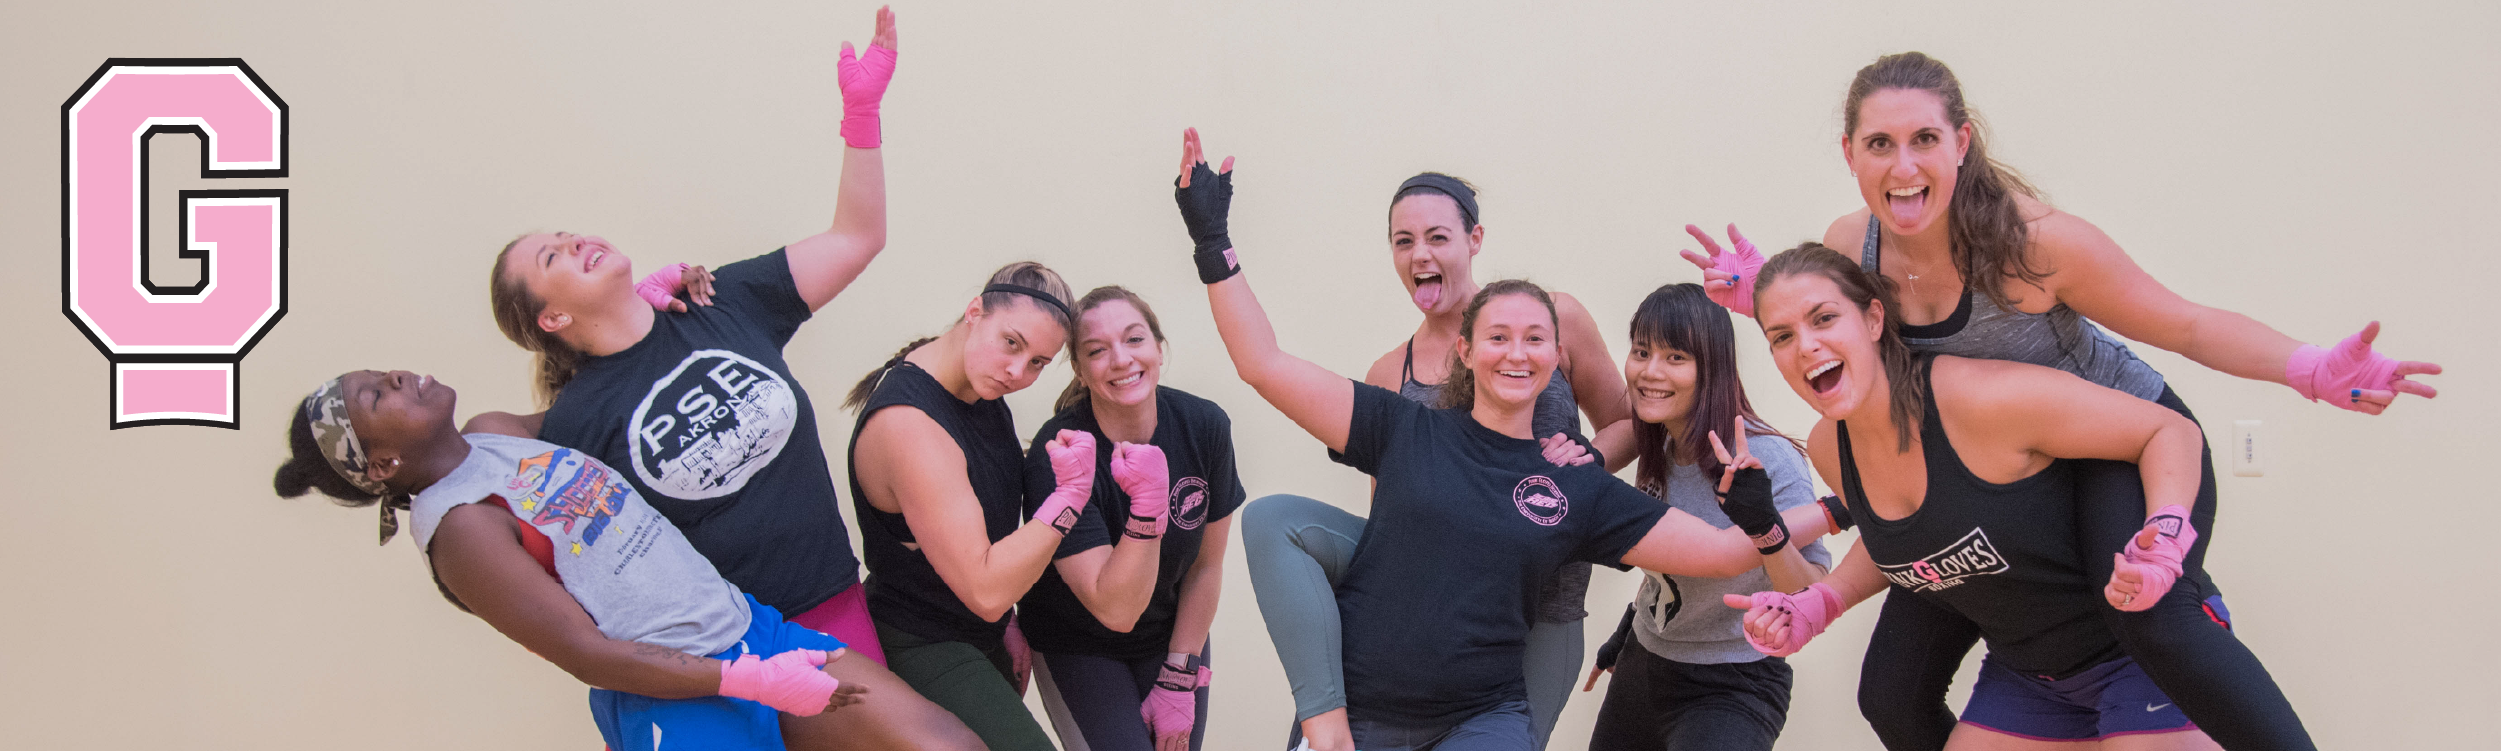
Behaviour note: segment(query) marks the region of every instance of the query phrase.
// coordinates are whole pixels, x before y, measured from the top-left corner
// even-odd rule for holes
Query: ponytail
[[[937,339],[937,337],[921,337],[904,346],[880,366],[870,372],[850,389],[841,405],[843,409],[856,411],[865,405],[874,392],[886,371],[900,364],[914,350]]]

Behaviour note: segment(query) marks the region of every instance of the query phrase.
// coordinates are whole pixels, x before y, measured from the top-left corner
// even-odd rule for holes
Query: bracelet
[[[1123,532],[1124,537],[1142,540],[1153,540],[1163,535],[1163,518],[1143,516],[1131,512],[1128,516]]]
[[[1200,250],[1194,252],[1193,257],[1202,284],[1215,284],[1236,275],[1241,271],[1235,251],[1229,245],[1220,251]]]

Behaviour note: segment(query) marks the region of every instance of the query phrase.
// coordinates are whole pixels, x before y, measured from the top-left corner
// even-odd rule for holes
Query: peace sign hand
[[[1718,486],[1723,511],[1734,525],[1747,535],[1760,553],[1770,556],[1789,543],[1790,537],[1784,520],[1776,507],[1770,479],[1759,460],[1750,454],[1747,438],[1746,418],[1740,414],[1734,419],[1733,434],[1737,440],[1725,444],[1715,430],[1707,433],[1715,454],[1726,467]]]

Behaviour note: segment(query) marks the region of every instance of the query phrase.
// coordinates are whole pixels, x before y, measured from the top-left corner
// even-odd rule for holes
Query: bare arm
[[[1242,273],[1207,287],[1215,322],[1240,378],[1277,409],[1332,450],[1343,450],[1348,439],[1354,396],[1353,382],[1313,363],[1287,353],[1278,346],[1272,326],[1247,281],[1247,273]]]
[[[1633,417],[1627,386],[1592,315],[1572,296],[1558,292],[1553,295],[1569,379],[1580,408],[1588,417],[1593,430],[1610,426]],[[1615,454],[1606,451],[1611,464]]]
[[[1967,424],[1983,431],[1983,445],[2001,446],[2050,458],[2082,458],[2126,461],[2138,464],[2144,484],[2147,516],[2166,504],[2192,508],[2201,483],[2204,445],[2202,433],[2193,422],[2166,407],[2082,380],[2063,371],[2011,362],[1939,358],[1936,373],[1939,405],[1949,428]],[[1987,465],[2010,466],[2013,462],[1985,458],[1973,464],[1976,471],[1990,471]],[[1997,471],[1991,481],[2002,482],[2030,473]]]
[[[2210,368],[2242,378],[2284,384],[2287,359],[2301,343],[2246,315],[2190,302],[2141,269],[2125,251],[2095,226],[2073,215],[2053,211],[2032,223],[2032,246],[2038,266],[2053,272],[2044,281],[2049,293],[2061,302],[2120,335],[2179,354]]]
[[[1150,602],[1159,573],[1161,541],[1159,537],[1149,540],[1122,538],[1116,545],[1105,545],[1057,559],[1053,565],[1080,602],[1106,628],[1123,633],[1130,632]]]
[[[1234,517],[1228,516],[1209,523],[1204,529],[1199,555],[1185,575],[1180,590],[1180,601],[1168,652],[1199,655],[1206,644],[1219,603],[1222,584],[1224,561],[1229,542],[1230,525]]]
[[[1040,577],[1062,537],[1059,531],[1043,520],[1031,521],[995,544],[986,538],[983,509],[968,480],[964,455],[951,438],[925,414],[908,407],[891,407],[878,411],[863,427],[854,468],[862,474],[862,486],[875,507],[899,511],[933,569],[970,611],[991,622],[1001,618]]]
[[[1672,507],[1621,560],[1625,564],[1666,574],[1713,578],[1733,577],[1763,565],[1763,558],[1743,531],[1733,527],[1720,528]],[[1780,554],[1796,556],[1795,548],[1783,548]]]
[[[477,504],[461,505],[446,513],[432,539],[430,558],[443,585],[476,615],[526,649],[546,659],[588,685],[663,699],[699,698],[718,694],[722,662],[655,645],[608,639],[575,599],[523,549],[516,521],[503,509]]]
[[[524,415],[517,415],[505,412],[490,411],[475,415],[460,428],[462,433],[488,433],[535,439],[541,431],[546,411]]]

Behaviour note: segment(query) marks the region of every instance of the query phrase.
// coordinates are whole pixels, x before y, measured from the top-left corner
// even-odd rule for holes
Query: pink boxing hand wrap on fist
[[[2349,410],[2358,410],[2355,401],[2356,391],[2363,389],[2386,391],[2393,389],[2399,362],[2374,350],[2363,334],[2371,329],[2367,326],[2363,332],[2358,332],[2327,348],[2305,344],[2292,353],[2286,364],[2287,383],[2305,398],[2315,401],[2323,400]]]
[[[823,712],[841,682],[818,669],[826,662],[827,653],[819,650],[795,649],[763,660],[751,654],[723,662],[719,695],[758,702],[779,711],[798,716],[812,716]]]
[[[677,293],[683,289],[683,272],[691,266],[685,263],[678,263],[663,268],[644,277],[635,285],[635,292],[656,310],[669,311]]]
[[[1786,657],[1794,654],[1813,638],[1823,632],[1831,621],[1845,610],[1836,592],[1826,585],[1819,582],[1798,593],[1760,592],[1752,595],[1749,617],[1765,611],[1784,611],[1792,615],[1786,636],[1779,644],[1768,644],[1757,639],[1751,631],[1746,634],[1748,642],[1759,651],[1772,656]]]
[[[838,83],[844,103],[844,118],[839,129],[847,145],[853,148],[878,149],[882,143],[880,103],[895,69],[897,54],[895,50],[874,43],[856,57],[849,45],[845,44],[838,61]]]
[[[2175,504],[2161,507],[2147,521],[2146,526],[2156,531],[2151,547],[2139,548],[2133,536],[2126,542],[2114,565],[2112,581],[2105,586],[2105,597],[2113,607],[2126,612],[2140,612],[2151,608],[2165,595],[2183,573],[2185,558],[2199,536],[2190,523],[2188,510]],[[2116,586],[2122,573],[2135,574],[2139,583],[2138,591],[2131,595],[2118,592]]]
[[[1074,526],[1090,496],[1094,479],[1096,446],[1091,434],[1082,431],[1062,430],[1055,439],[1045,444],[1044,448],[1053,472],[1056,488],[1035,511],[1032,518],[1050,525],[1064,535]]]
[[[1113,479],[1130,499],[1127,519],[1123,531],[1124,536],[1139,539],[1154,539],[1164,533],[1170,508],[1169,470],[1165,455],[1160,448],[1149,444],[1134,444],[1124,442],[1117,444],[1109,464]]]
[[[1166,662],[1161,668],[1153,689],[1141,706],[1141,715],[1154,737],[1189,733],[1195,721],[1195,690],[1211,684],[1212,672],[1208,666],[1201,666],[1193,673]]]

